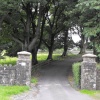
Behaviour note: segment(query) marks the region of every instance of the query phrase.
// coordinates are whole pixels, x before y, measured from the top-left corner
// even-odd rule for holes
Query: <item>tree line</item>
[[[80,53],[84,53],[87,46],[86,44],[89,38],[90,42],[91,40],[91,45],[95,54],[99,56],[100,52],[99,46],[100,40],[100,27],[100,4],[99,0],[71,0],[0,0],[0,41],[0,49],[2,50],[5,48],[14,55],[13,52],[16,52],[20,50],[24,50],[28,51],[32,53],[32,61],[33,65],[38,63],[37,59],[37,55],[38,49],[42,47],[43,48],[47,47],[48,51],[48,55],[47,59],[52,59],[52,56],[54,49],[58,48],[63,46],[64,50],[64,51],[61,56],[66,56],[67,51],[68,49],[72,44],[80,47]],[[77,34],[80,36],[81,40],[79,43],[75,44],[69,36],[71,34]]]

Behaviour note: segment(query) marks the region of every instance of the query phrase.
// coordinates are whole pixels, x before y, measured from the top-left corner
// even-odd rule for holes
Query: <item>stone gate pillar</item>
[[[19,85],[25,85],[29,86],[30,85],[31,75],[31,58],[30,57],[31,53],[24,51],[16,53],[18,54],[18,58],[16,70],[16,84]]]
[[[83,58],[83,62],[81,64],[81,89],[95,90],[96,90],[96,60],[95,62],[96,55],[90,54],[86,54],[82,56]]]

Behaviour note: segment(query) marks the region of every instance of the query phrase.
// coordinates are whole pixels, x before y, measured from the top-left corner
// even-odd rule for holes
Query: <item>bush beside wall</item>
[[[75,83],[76,86],[79,87],[80,87],[81,74],[81,63],[79,62],[75,63],[72,65],[72,70]]]
[[[72,67],[73,76],[75,84],[75,87],[76,85],[79,89],[81,85],[80,83],[81,81],[81,62],[77,62],[73,64]],[[97,70],[96,83],[97,88],[95,89],[100,90],[100,63],[98,64],[97,65]]]

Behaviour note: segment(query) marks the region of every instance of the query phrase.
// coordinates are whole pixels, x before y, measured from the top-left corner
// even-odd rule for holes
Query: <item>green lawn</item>
[[[9,65],[10,64],[15,65],[17,60],[17,57],[11,57],[5,56],[4,59],[0,59],[0,64],[2,65],[6,64]],[[39,53],[37,56],[38,61],[41,62],[45,61],[47,58],[48,54],[46,53]],[[57,60],[60,55],[61,54],[53,54],[53,59],[56,60]]]
[[[0,84],[0,100],[10,100],[10,98],[12,95],[16,95],[29,90],[30,88],[27,86],[1,86]],[[36,85],[38,83],[38,79],[34,77],[32,77],[31,82],[32,83],[34,83]]]
[[[95,100],[100,100],[100,90],[92,91],[94,90],[81,90],[80,92],[84,94],[86,94],[90,96]]]
[[[80,92],[84,94],[89,94],[87,95],[93,96],[100,91],[87,90],[81,90]]]
[[[47,58],[48,54],[46,53],[38,53],[37,58],[39,61],[45,61]],[[53,54],[53,60],[58,60],[61,55],[62,54],[57,53],[59,54],[54,53],[56,54]]]
[[[17,60],[17,57],[11,57],[5,56],[4,59],[0,59],[0,64],[4,65],[5,64],[9,65],[10,64],[15,65]]]
[[[10,96],[18,94],[22,92],[24,92],[30,89],[29,88],[28,86],[0,86],[0,100],[10,100]]]

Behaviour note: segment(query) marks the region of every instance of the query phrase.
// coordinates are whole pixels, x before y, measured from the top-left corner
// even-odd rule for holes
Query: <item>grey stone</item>
[[[96,63],[89,63],[83,62],[81,68],[81,89],[87,89],[92,90],[96,90]]]
[[[2,67],[0,65],[0,84],[5,85],[14,85],[15,83],[15,73],[16,69],[13,65],[13,67],[7,67],[9,66],[4,67],[6,66]]]
[[[83,58],[83,62],[81,64],[81,89],[95,90],[96,90],[96,60],[95,62],[96,55],[90,54],[86,54],[82,56]]]
[[[97,69],[97,80],[96,81],[97,85],[96,89],[99,90],[100,90],[100,69]]]
[[[87,63],[91,62],[89,63],[96,62],[95,59],[97,56],[92,54],[86,54],[82,56],[83,58],[83,62],[89,62]]]
[[[9,65],[0,65],[0,84],[5,85],[16,85],[14,84],[19,85],[28,85],[29,86],[30,85],[31,75],[31,61],[30,57],[31,53],[24,51],[20,52],[18,54],[18,60],[16,65],[15,66]]]
[[[18,55],[17,68],[16,66],[17,75],[16,84],[21,85],[30,85],[31,75],[31,61],[30,57],[31,53],[24,51],[20,52],[19,51]]]

